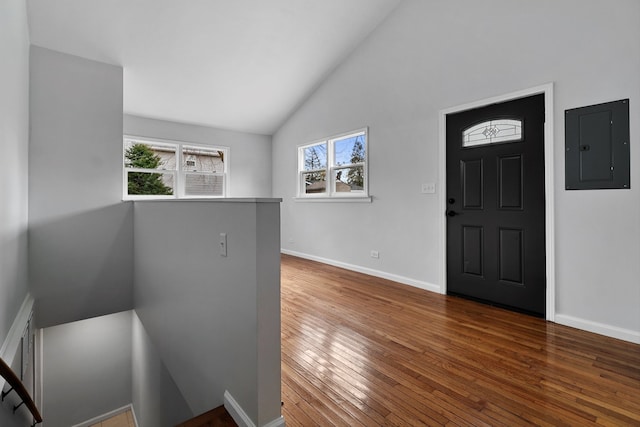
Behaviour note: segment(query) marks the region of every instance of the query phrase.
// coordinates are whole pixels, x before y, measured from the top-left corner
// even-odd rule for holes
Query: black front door
[[[545,316],[546,298],[545,248],[544,131],[544,94],[541,94],[453,114],[446,115],[447,219],[447,292],[541,316]]]

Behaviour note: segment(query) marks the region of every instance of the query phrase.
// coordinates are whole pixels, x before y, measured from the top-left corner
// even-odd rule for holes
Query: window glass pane
[[[211,148],[211,149],[204,147],[182,146],[182,168],[184,171],[199,172],[203,172],[224,173],[224,151]]]
[[[229,149],[224,147],[203,146],[166,141],[155,141],[142,138],[124,136],[124,159],[125,185],[123,197],[133,196],[224,197],[226,193],[226,179]]]
[[[367,129],[365,128],[327,138],[323,141],[297,147],[299,177],[298,196],[342,197],[354,196],[360,198],[367,195],[367,141]]]
[[[321,170],[321,172],[303,173],[304,185],[304,193],[307,194],[326,193],[326,172]]]
[[[167,170],[176,170],[176,147],[169,145],[149,143],[128,140],[125,144],[125,166],[132,168],[154,169]]]
[[[488,121],[475,125],[463,131],[463,147],[469,147],[513,141],[522,141],[522,122],[518,120],[502,119]]]
[[[187,173],[185,176],[185,196],[222,196],[224,187],[224,176],[222,175],[199,174],[195,173]]]
[[[352,136],[342,139],[338,139],[334,141],[335,166],[362,163],[365,161],[365,155],[366,141],[364,133],[359,135]]]
[[[356,167],[340,168],[334,170],[334,180],[335,186],[334,191],[340,193],[345,193],[364,192],[364,169],[361,165]]]
[[[325,169],[327,166],[327,147],[325,143],[302,148],[304,151],[304,163],[303,167],[305,171],[314,170]]]
[[[174,173],[135,172],[127,172],[127,195],[174,195]]]

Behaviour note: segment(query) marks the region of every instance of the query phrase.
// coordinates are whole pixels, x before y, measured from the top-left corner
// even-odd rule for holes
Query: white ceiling
[[[120,66],[124,68],[124,112],[141,116],[271,135],[314,89],[398,4],[399,0],[27,0],[31,43],[46,48]]]

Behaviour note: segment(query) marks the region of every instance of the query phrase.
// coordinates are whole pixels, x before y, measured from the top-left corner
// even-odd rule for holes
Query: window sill
[[[160,196],[146,195],[145,197],[144,195],[138,196],[133,195],[131,196],[124,196],[121,201],[138,201],[151,200],[155,201],[162,200],[179,200],[178,198],[172,195]]]
[[[254,197],[242,197],[238,198],[220,197],[201,197],[197,198],[148,198],[126,199],[121,200],[124,202],[179,202],[183,203],[190,202],[225,203],[278,203],[282,202],[282,198]]]
[[[326,203],[340,203],[344,202],[349,203],[372,203],[372,196],[365,196],[361,197],[293,197],[293,200],[296,202]]]

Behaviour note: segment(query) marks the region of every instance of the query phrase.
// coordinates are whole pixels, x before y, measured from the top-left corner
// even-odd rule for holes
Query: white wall
[[[0,170],[0,345],[1,346],[26,295],[27,287],[27,209],[29,106],[29,41],[25,1],[19,0],[3,1],[0,17],[0,55],[2,62],[0,69],[0,136],[0,147],[2,154],[2,166]]]
[[[8,0],[2,2],[0,17],[0,57],[2,61],[0,68],[0,144],[2,163],[0,170],[0,348],[6,349],[10,346],[6,336],[27,294],[27,225],[28,205],[27,194],[28,172],[29,102],[29,42],[26,3],[22,0]],[[30,419],[28,410],[20,409],[14,415],[12,407],[20,402],[15,392],[11,393],[0,405],[0,425],[4,427],[14,427],[29,425]],[[4,359],[9,363],[14,360],[12,367],[15,371],[19,372],[20,356],[14,358],[12,354],[10,360]]]
[[[222,404],[225,391],[229,392],[256,425],[261,426],[280,417],[280,321],[279,218],[279,203],[274,200],[251,201],[227,200],[208,201],[146,201],[134,203],[135,299],[136,311],[153,344],[194,414],[200,414]],[[227,257],[220,256],[219,233],[227,233]]]
[[[271,197],[271,136],[225,130],[202,126],[158,120],[129,115],[124,115],[124,133],[128,135],[140,136],[209,145],[218,145],[230,147],[230,158],[228,162],[230,186],[230,193],[227,197]]]
[[[31,289],[35,297],[39,326],[45,327],[132,308],[133,243],[132,205],[122,202],[122,68],[32,46],[31,53],[31,93],[30,108],[31,130],[29,154],[29,267]]]
[[[131,375],[132,363],[132,311],[118,313],[47,328],[43,332],[43,403],[42,414],[46,427],[66,427],[83,422],[131,403],[132,399]]]
[[[157,350],[151,341],[137,315],[134,310],[132,317],[132,403],[139,427],[170,427],[191,418],[195,415],[191,411],[159,356]]]
[[[420,183],[436,181],[438,193],[443,190],[438,180],[438,112],[447,108],[552,82],[555,86],[555,192],[546,196],[554,198],[556,207],[556,320],[634,340],[640,340],[640,208],[638,165],[640,161],[640,140],[640,3],[634,0],[541,0],[533,2],[450,0],[423,1],[407,0],[347,59],[273,137],[273,196],[285,198],[282,207],[282,238],[283,250],[345,264],[431,289],[440,287],[440,223],[439,195],[420,194]],[[632,190],[564,191],[564,109],[630,98]],[[370,204],[293,202],[296,189],[296,146],[325,136],[369,125],[370,190],[375,200]],[[379,250],[380,260],[368,257],[371,249]]]

